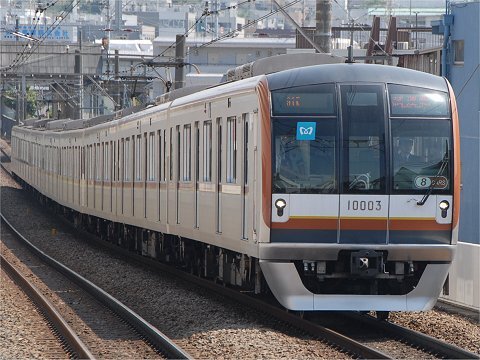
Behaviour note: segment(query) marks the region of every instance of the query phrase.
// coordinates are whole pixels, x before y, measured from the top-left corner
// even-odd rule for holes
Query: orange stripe
[[[272,222],[271,226],[273,230],[274,229],[304,229],[333,230],[337,230],[338,223],[338,219],[335,218],[331,219],[326,219],[318,218],[314,219],[308,218],[291,218],[286,222],[282,223]]]
[[[146,184],[146,188],[152,190],[154,190],[158,188],[158,183],[154,182],[147,182]]]
[[[192,190],[194,189],[194,185],[193,182],[183,183],[180,182],[178,186],[179,190]]]
[[[453,228],[457,226],[459,220],[460,202],[460,186],[461,182],[460,151],[460,136],[459,125],[458,110],[455,95],[451,86],[449,82],[445,79],[447,83],[449,91],[452,112],[453,130],[453,134],[454,166],[454,182],[453,211],[452,226]]]
[[[141,182],[134,182],[133,185],[134,189],[143,189],[143,183]]]
[[[270,106],[268,92],[268,85],[265,77],[259,83],[257,87],[260,105],[260,112],[259,110],[260,117],[258,120],[261,125],[261,139],[262,143],[261,146],[262,152],[261,156],[262,164],[262,209],[263,219],[266,226],[270,226],[271,222],[271,181],[272,183],[271,175],[271,129]]]
[[[370,219],[366,218],[358,219],[344,219],[340,218],[340,229],[343,230],[387,230],[387,219]]]
[[[445,231],[451,230],[451,224],[438,224],[434,219],[430,220],[408,220],[390,219],[389,230],[400,231],[436,231],[447,230]]]

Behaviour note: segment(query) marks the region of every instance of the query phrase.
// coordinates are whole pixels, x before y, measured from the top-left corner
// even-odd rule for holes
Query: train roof
[[[347,83],[368,82],[376,81],[384,83],[391,83],[402,84],[412,86],[425,87],[428,83],[428,87],[440,91],[448,91],[447,86],[444,78],[434,75],[414,70],[403,68],[384,65],[347,63],[343,64],[331,64],[317,65],[283,71],[266,75],[267,77],[270,91],[284,88],[322,83],[347,82]]]

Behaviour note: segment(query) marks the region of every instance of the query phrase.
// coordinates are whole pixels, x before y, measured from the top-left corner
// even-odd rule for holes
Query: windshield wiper
[[[436,177],[438,177],[443,174],[444,171],[448,164],[449,160],[449,154],[448,141],[446,141],[446,151],[441,163],[441,165]],[[431,183],[427,191],[421,200],[417,202],[417,205],[422,206],[425,204],[428,198],[431,194],[435,186],[435,181],[431,181]]]

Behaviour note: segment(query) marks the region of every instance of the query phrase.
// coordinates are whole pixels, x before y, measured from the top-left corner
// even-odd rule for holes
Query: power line
[[[25,63],[28,59],[34,52],[63,21],[73,10],[73,9],[79,5],[80,0],[72,0],[67,11],[64,10],[60,15],[55,17],[55,21],[47,28],[45,32],[35,44],[31,48],[27,46],[29,45],[24,46],[24,51],[16,57],[10,65],[5,68],[0,69],[7,72],[16,68],[20,66]],[[59,0],[45,8],[45,10],[50,7],[56,4]],[[26,48],[30,49],[26,52]]]
[[[258,18],[251,21],[247,24],[243,25],[240,29],[231,31],[217,38],[210,41],[199,46],[192,47],[185,55],[189,55],[192,50],[194,51],[200,48],[206,47],[220,41],[230,38],[236,37],[238,34],[238,32],[250,27],[259,22],[281,11],[281,9],[286,9],[296,4],[302,0],[294,0]],[[247,0],[243,2],[228,8],[222,9],[215,11],[210,11],[206,8],[199,19],[185,32],[184,36],[187,37],[191,31],[199,22],[205,15],[210,13],[224,11],[231,8],[235,8],[239,6],[247,3],[254,2],[254,0]],[[174,47],[176,43],[174,42],[171,44],[159,54],[153,57],[150,61],[153,62],[158,58],[163,57],[166,52]],[[131,66],[134,68],[146,65],[144,61]],[[124,70],[119,73],[126,73],[132,70]],[[172,57],[168,56],[169,61],[172,61]],[[105,73],[102,75],[106,75]]]
[[[354,24],[355,19],[353,19],[345,9],[339,4],[337,0],[334,0],[335,3],[344,11],[347,16],[348,21],[349,23],[352,22],[352,29]],[[389,54],[383,49],[379,46],[377,46],[384,54],[385,56],[390,57],[390,54]],[[366,31],[366,29],[361,25],[363,24],[356,24],[363,30],[361,31]],[[377,41],[376,41],[369,35],[368,39],[373,41],[376,45],[377,43]],[[374,9],[367,12],[366,14],[362,15],[362,17],[366,15],[369,15],[370,12],[377,9],[378,8],[374,8]]]

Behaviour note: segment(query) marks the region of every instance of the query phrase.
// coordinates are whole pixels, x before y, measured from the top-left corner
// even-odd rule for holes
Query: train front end
[[[342,310],[413,311],[428,310],[435,304],[447,276],[455,251],[459,204],[459,162],[458,125],[454,95],[445,79],[425,73],[385,66],[350,64],[335,64],[298,69],[267,76],[271,112],[261,120],[271,126],[262,126],[263,192],[264,196],[263,219],[269,230],[269,238],[260,240],[259,251],[261,268],[271,290],[282,305],[293,310]]]

